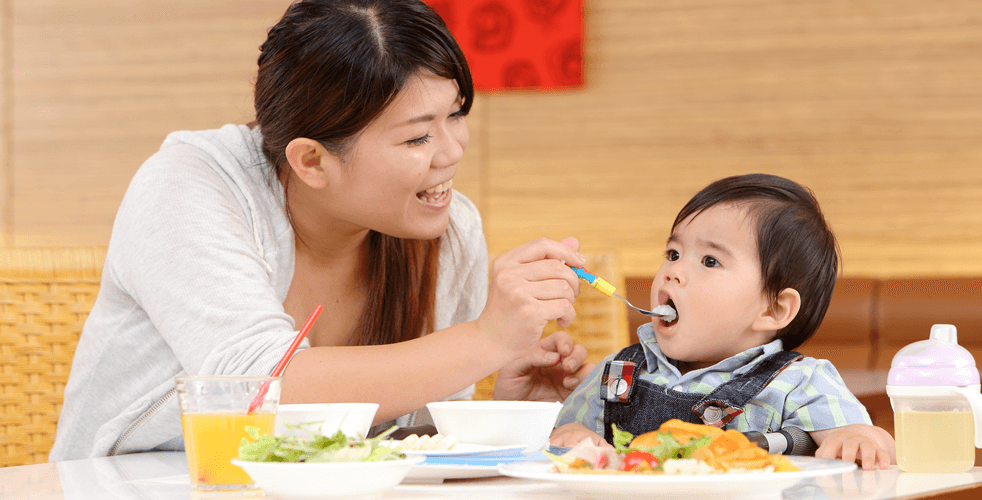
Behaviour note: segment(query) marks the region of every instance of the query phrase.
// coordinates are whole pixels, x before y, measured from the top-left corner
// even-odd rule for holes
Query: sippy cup
[[[976,446],[982,448],[982,394],[980,390],[980,376],[973,357],[967,350],[957,344],[957,331],[954,325],[937,324],[932,326],[929,339],[913,343],[901,349],[893,359],[886,388],[894,413],[897,462],[901,471],[925,473],[965,472],[974,466]]]

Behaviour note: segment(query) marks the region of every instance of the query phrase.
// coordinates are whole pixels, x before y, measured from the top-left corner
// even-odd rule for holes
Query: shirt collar
[[[647,371],[651,373],[661,370],[667,370],[681,380],[688,380],[696,378],[707,372],[725,372],[737,375],[750,371],[758,362],[774,353],[783,350],[783,344],[781,340],[777,339],[766,344],[748,349],[729,358],[723,360],[709,367],[690,371],[683,376],[677,367],[678,361],[667,357],[660,349],[654,331],[653,324],[649,322],[638,328],[637,334],[646,358]]]

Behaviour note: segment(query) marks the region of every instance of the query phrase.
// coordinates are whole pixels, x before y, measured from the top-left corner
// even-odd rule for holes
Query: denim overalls
[[[646,360],[641,344],[637,343],[625,348],[612,360],[605,364],[599,396],[604,402],[604,436],[609,443],[613,444],[611,424],[616,424],[618,429],[629,432],[635,436],[658,429],[665,421],[674,418],[693,423],[710,425],[721,428],[742,412],[745,405],[767,386],[776,375],[804,356],[794,351],[779,351],[758,362],[749,372],[734,377],[708,394],[688,393],[634,378],[637,369],[645,366]]]

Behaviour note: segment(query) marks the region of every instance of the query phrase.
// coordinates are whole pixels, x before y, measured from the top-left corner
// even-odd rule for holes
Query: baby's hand
[[[600,446],[613,447],[606,442],[602,436],[579,423],[569,423],[561,426],[553,430],[550,436],[549,442],[551,446],[570,447],[574,447],[585,439],[589,439],[596,445]]]
[[[840,459],[851,462],[859,462],[863,470],[873,470],[878,466],[882,469],[888,469],[894,460],[895,450],[894,440],[886,431],[878,427],[861,424],[855,424],[823,431],[817,431],[811,434],[820,445],[814,456],[822,458]]]

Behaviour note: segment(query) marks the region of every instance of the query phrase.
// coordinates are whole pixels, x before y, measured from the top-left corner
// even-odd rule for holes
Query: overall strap
[[[656,429],[667,420],[677,418],[694,423],[699,423],[698,418],[690,409],[703,398],[704,394],[682,392],[648,380],[638,378],[635,374],[646,367],[646,359],[641,344],[636,344],[621,351],[604,369],[604,377],[601,381],[600,396],[604,404],[604,436],[609,443],[613,443],[612,425],[635,436]],[[629,370],[632,376],[630,381],[625,375]]]
[[[793,363],[803,358],[803,354],[793,351],[778,351],[760,361],[749,371],[734,378],[718,387],[690,408],[705,424],[721,428],[743,412],[746,404],[757,396],[780,373]]]
[[[599,396],[602,401],[608,402],[627,403],[633,391],[636,373],[645,368],[645,354],[639,342],[619,351],[613,360],[606,363],[602,376]]]
[[[639,365],[645,365],[646,359],[642,344],[638,343],[635,343],[621,350],[614,358],[616,360],[633,362]]]

